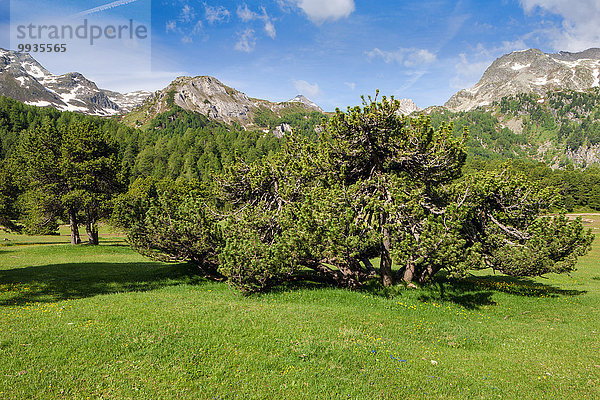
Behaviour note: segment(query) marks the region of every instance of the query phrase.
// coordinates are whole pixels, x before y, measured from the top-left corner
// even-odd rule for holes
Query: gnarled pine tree
[[[574,269],[576,257],[588,251],[592,235],[583,229],[580,221],[569,221],[563,217],[541,217],[554,204],[551,191],[537,189],[519,176],[506,172],[499,176],[482,174],[466,178],[460,175],[467,154],[464,146],[466,134],[455,138],[449,125],[434,131],[427,117],[409,118],[398,115],[399,102],[384,97],[381,101],[363,99],[363,107],[350,108],[345,113],[338,110],[316,142],[291,140],[281,153],[260,164],[233,166],[219,186],[222,200],[233,208],[225,234],[226,245],[221,254],[221,270],[239,286],[247,290],[259,290],[309,268],[332,283],[353,288],[375,273],[369,258],[380,256],[379,276],[386,287],[394,282],[393,264],[398,266],[397,277],[406,282],[424,282],[443,269],[458,275],[470,269],[491,268],[512,275],[533,276],[551,272],[565,272]]]
[[[289,136],[281,152],[251,164],[240,162],[229,165],[213,186],[214,201],[195,200],[183,195],[181,204],[165,192],[145,211],[132,207],[135,225],[129,236],[140,251],[173,260],[190,260],[209,272],[216,270],[245,292],[260,291],[285,280],[308,278],[346,287],[356,287],[379,274],[383,285],[392,285],[396,277],[406,282],[425,282],[441,270],[460,275],[471,269],[491,268],[511,275],[534,276],[552,272],[567,272],[574,268],[576,259],[589,249],[593,236],[584,230],[581,221],[570,221],[561,216],[546,218],[554,197],[550,190],[540,190],[518,175],[510,173],[480,173],[464,177],[461,172],[466,158],[465,143],[466,133],[456,138],[451,125],[433,129],[427,116],[412,118],[398,115],[399,102],[385,97],[378,99],[363,99],[363,106],[336,112],[315,141]],[[380,260],[379,272],[369,261],[378,256]]]

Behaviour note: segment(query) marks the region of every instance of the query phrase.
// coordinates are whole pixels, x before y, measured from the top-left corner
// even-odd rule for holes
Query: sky
[[[178,76],[210,75],[250,96],[275,101],[286,101],[301,93],[329,111],[359,104],[361,95],[374,95],[377,88],[384,95],[413,99],[419,107],[442,105],[457,91],[474,85],[494,59],[513,51],[536,47],[544,52],[579,51],[600,45],[600,0],[541,0],[457,1],[435,0],[406,1],[318,0],[237,0],[215,1],[191,0],[11,0],[0,0],[0,47],[16,50],[18,44],[35,43],[29,36],[19,39],[16,27],[25,25],[78,24],[85,18],[103,29],[108,26],[132,23],[149,28],[146,37],[99,38],[92,46],[88,40],[68,40],[68,50],[65,54],[31,53],[52,73],[80,72],[103,88],[121,91],[161,89]]]

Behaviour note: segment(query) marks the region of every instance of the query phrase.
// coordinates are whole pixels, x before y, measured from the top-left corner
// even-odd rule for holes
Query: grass
[[[132,252],[117,233],[103,235],[101,247],[69,246],[65,231],[60,237],[28,237],[0,234],[0,399],[373,399],[493,399],[600,399],[600,246],[580,261],[579,270],[571,276],[551,276],[534,280],[514,279],[498,275],[483,275],[456,282],[448,281],[420,290],[398,290],[382,294],[375,291],[356,292],[320,287],[291,287],[260,296],[243,297],[225,284],[207,282],[193,275],[186,264],[169,265],[152,262]],[[599,216],[585,216],[599,221]]]

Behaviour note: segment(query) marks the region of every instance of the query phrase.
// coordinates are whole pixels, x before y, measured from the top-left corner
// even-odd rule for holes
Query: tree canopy
[[[14,159],[19,165],[19,175],[24,194],[24,201],[29,203],[26,207],[30,231],[40,233],[55,231],[57,218],[66,217],[71,225],[71,244],[78,244],[80,240],[78,227],[80,219],[84,221],[90,244],[98,244],[98,231],[97,224],[100,217],[109,215],[110,209],[108,203],[112,195],[120,191],[120,181],[118,171],[117,149],[107,136],[96,126],[88,122],[76,122],[57,130],[49,121],[44,121],[41,125],[25,133],[16,152]]]

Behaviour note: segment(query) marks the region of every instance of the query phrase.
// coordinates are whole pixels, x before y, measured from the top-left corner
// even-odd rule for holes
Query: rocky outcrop
[[[294,132],[292,126],[286,123],[282,123],[282,124],[277,126],[273,129],[272,134],[278,138],[282,138],[286,133],[290,133]]]
[[[592,146],[580,146],[577,150],[573,151],[568,149],[566,153],[567,158],[575,165],[581,167],[585,167],[590,166],[594,164],[600,164],[600,145],[596,145]]]
[[[400,102],[400,106],[399,110],[400,114],[405,115],[409,115],[415,112],[416,112],[423,110],[417,106],[412,99],[400,99],[399,102]]]

